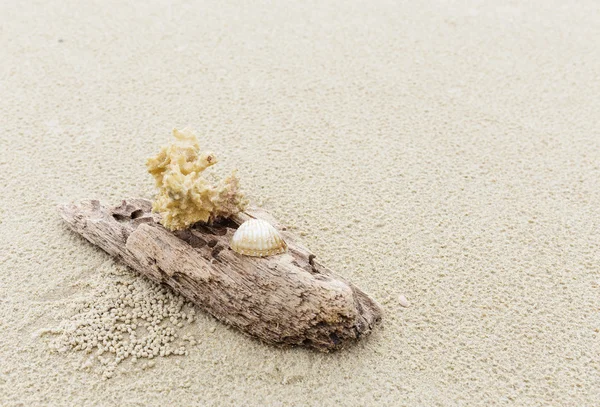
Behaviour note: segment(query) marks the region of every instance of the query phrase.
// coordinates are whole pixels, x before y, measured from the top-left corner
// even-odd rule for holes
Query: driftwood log
[[[381,318],[382,311],[379,305],[362,291],[318,262],[314,255],[290,232],[265,211],[252,209],[212,226],[198,225],[186,231],[170,232],[158,223],[159,217],[151,212],[151,202],[144,199],[130,199],[115,207],[108,207],[95,200],[61,206],[59,210],[62,217],[74,231],[150,279],[170,286],[216,318],[268,343],[307,346],[323,351],[335,350],[367,334]],[[279,230],[288,244],[288,253],[262,258],[243,256],[229,249],[230,238],[240,224],[250,218],[260,218],[269,222]]]

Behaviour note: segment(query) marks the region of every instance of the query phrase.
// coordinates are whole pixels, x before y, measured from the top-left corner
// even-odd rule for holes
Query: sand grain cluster
[[[50,343],[49,347],[59,352],[74,351],[82,351],[93,356],[83,362],[82,367],[99,367],[104,378],[112,377],[116,368],[121,362],[129,360],[134,364],[140,359],[150,359],[174,355],[188,355],[187,347],[196,345],[198,341],[191,335],[181,335],[181,329],[194,322],[196,310],[192,304],[186,304],[185,299],[168,288],[138,277],[123,266],[116,266],[121,270],[121,274],[108,274],[104,276],[107,281],[91,297],[76,308],[76,313],[61,323],[59,327],[46,331],[59,336]]]

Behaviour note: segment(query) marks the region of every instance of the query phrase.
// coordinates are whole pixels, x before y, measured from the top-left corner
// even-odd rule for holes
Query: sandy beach
[[[5,1],[0,4],[0,370],[0,406],[597,406],[600,398],[600,6],[596,1],[320,1],[292,2],[192,1]],[[386,310],[383,322],[365,339],[348,348],[328,354],[297,348],[282,349],[258,342],[225,325],[121,265],[68,229],[57,214],[56,205],[91,198],[115,204],[128,197],[153,198],[154,182],[143,162],[170,140],[173,127],[196,129],[202,147],[215,152],[220,161],[214,170],[225,175],[237,167],[242,187],[253,204],[264,207],[303,239],[322,262],[369,293]],[[107,324],[113,303],[123,297],[139,299],[139,311],[170,327],[160,334],[175,346],[173,354],[116,361],[109,351],[75,349],[77,340],[102,341],[101,329],[82,331],[86,320]]]

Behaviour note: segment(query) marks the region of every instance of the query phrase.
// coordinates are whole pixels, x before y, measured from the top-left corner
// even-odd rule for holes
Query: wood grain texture
[[[369,333],[382,316],[381,307],[365,293],[318,262],[313,254],[291,233],[266,212],[258,209],[250,209],[230,219],[211,226],[197,225],[186,231],[170,232],[158,223],[158,215],[151,213],[151,202],[143,199],[130,199],[115,207],[102,206],[97,199],[61,206],[59,212],[70,228],[150,279],[170,286],[216,318],[254,337],[272,344],[301,345],[324,351],[335,350]],[[288,253],[262,258],[243,256],[229,249],[229,241],[238,226],[248,218],[260,218],[269,222],[279,230],[289,246]]]

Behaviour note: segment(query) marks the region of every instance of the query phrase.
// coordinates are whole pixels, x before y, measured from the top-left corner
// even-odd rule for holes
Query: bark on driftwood
[[[151,213],[151,202],[143,199],[131,199],[114,208],[101,205],[97,199],[61,206],[59,212],[72,229],[94,244],[154,281],[167,284],[216,318],[229,324],[252,336],[273,344],[302,345],[324,351],[334,350],[369,333],[382,315],[380,306],[359,289],[335,274],[316,260],[315,256],[269,214],[258,209],[251,209],[228,220],[212,226],[197,225],[187,231],[169,232],[158,223],[158,215]],[[250,218],[263,218],[279,229],[288,244],[288,253],[264,258],[243,256],[229,249],[229,241],[239,224]]]

